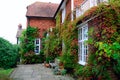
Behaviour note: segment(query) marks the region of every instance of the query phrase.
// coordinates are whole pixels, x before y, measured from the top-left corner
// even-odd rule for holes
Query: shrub
[[[70,52],[63,54],[60,59],[61,62],[63,62],[64,66],[66,69],[73,68],[74,68],[75,64],[74,63],[74,59],[75,57],[71,55],[70,56]]]
[[[82,76],[83,74],[83,70],[84,66],[77,64],[74,70],[75,71],[74,75],[77,76]]]
[[[8,41],[2,38],[0,38],[0,67],[2,68],[6,68],[4,69],[8,68],[15,67],[17,63],[18,53],[18,49],[17,45],[13,45]]]
[[[33,52],[28,52],[30,53],[26,53],[24,56],[24,59],[22,61],[23,64],[30,64],[39,63],[43,63],[44,61],[44,55],[41,54],[37,55]]]
[[[34,51],[35,46],[34,43],[35,38],[36,38],[40,35],[38,33],[39,29],[37,28],[33,28],[35,27],[28,26],[26,30],[24,31],[23,32],[20,38],[20,51],[22,62],[22,63],[27,64],[41,63],[45,60],[44,59],[43,51],[41,51],[39,55],[36,55]]]
[[[53,61],[54,59],[54,57],[52,57],[48,56],[47,58],[46,56],[46,63],[49,63],[49,61]]]
[[[26,30],[22,32],[22,35],[20,37],[20,49],[21,47],[20,52],[22,56],[23,57],[25,56],[23,55],[32,51],[34,52],[34,41],[36,37],[37,39],[38,35],[38,29],[30,26],[28,26]]]
[[[57,29],[55,29],[57,28],[53,29],[52,33],[51,31],[48,32],[49,36],[45,36],[44,40],[43,38],[42,41],[43,46],[44,54],[46,57],[47,59],[48,57],[52,58],[52,60],[59,56],[61,49],[61,42],[59,38],[58,37]]]

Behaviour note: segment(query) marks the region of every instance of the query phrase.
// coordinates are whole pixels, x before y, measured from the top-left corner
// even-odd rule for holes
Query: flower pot
[[[44,63],[44,66],[48,68],[50,67],[50,64],[48,63]]]

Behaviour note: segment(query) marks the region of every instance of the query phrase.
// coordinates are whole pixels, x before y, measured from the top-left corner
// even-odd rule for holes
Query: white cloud
[[[1,0],[0,3],[0,37],[2,37],[8,40],[13,43],[16,43],[16,38],[15,38],[18,26],[18,25],[20,22],[23,26],[23,28],[26,28],[26,16],[25,18],[26,11],[26,7],[31,4],[37,1],[45,2],[60,3],[61,0]]]

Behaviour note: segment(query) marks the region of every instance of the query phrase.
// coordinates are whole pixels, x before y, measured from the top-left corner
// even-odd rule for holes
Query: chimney
[[[21,30],[22,29],[22,25],[20,23],[18,26],[18,30]]]

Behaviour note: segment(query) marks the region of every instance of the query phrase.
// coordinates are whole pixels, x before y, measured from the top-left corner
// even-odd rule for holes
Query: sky
[[[26,15],[25,17],[27,9],[26,8],[27,6],[37,1],[42,2],[49,2],[56,3],[60,3],[61,0],[1,0],[0,3],[0,37],[1,37],[9,41],[14,44],[16,44],[16,35],[19,23],[20,24],[22,24],[22,27],[25,28],[26,28]]]

